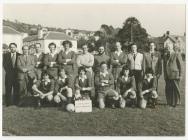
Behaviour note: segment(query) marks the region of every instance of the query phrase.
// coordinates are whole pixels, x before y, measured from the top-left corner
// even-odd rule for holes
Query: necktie
[[[153,55],[155,54],[151,53],[151,57],[153,60]]]
[[[13,52],[12,59],[12,66],[15,67],[16,56]]]
[[[136,54],[133,55],[134,61],[136,58]]]
[[[167,59],[171,58],[170,57],[170,53],[168,51],[167,55]]]

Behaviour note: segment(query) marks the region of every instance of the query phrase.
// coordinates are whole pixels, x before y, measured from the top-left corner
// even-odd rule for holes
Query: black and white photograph
[[[1,91],[2,105],[2,137],[27,136],[156,136],[177,136],[185,139],[186,132],[186,75],[186,3],[177,4],[143,3],[134,4],[128,3],[44,3],[2,3],[2,49],[1,53],[2,57],[2,75],[1,80],[2,87]]]

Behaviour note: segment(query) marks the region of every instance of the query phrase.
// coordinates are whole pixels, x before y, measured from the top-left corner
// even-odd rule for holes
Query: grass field
[[[166,102],[164,94],[164,88],[165,84],[162,76],[159,82],[159,105],[154,109],[148,108],[144,110],[138,108],[112,109],[108,108],[104,110],[100,110],[97,108],[93,108],[93,113],[69,113],[60,108],[54,107],[45,107],[40,109],[36,109],[32,107],[25,107],[19,108],[15,106],[7,107],[3,107],[3,126],[4,134],[4,135],[8,135],[31,136],[29,135],[36,136],[184,136],[185,134],[185,75],[181,81],[181,102],[183,103],[175,108],[173,108],[166,106]]]

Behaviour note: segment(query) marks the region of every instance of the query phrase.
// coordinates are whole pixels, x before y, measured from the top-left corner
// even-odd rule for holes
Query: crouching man
[[[37,98],[37,104],[39,108],[41,105],[41,100],[45,100],[49,102],[51,102],[53,99],[54,84],[54,80],[49,78],[49,74],[47,72],[43,72],[42,75],[42,76],[41,80],[39,80],[35,83],[34,84],[32,87],[34,95],[33,96]]]
[[[75,87],[75,100],[80,99],[90,99],[91,97],[91,93],[92,87],[91,78],[88,78],[86,74],[87,71],[86,71],[85,67],[81,66],[78,70],[78,75],[75,79],[74,85]]]
[[[156,103],[158,95],[156,90],[157,84],[156,79],[153,75],[153,72],[151,68],[147,68],[149,69],[146,69],[145,75],[145,79],[143,80],[142,87],[142,91],[140,97],[141,97],[140,102],[140,107],[143,109],[145,109],[149,101],[150,102],[151,102],[152,107],[155,108]]]
[[[117,86],[118,94],[119,92],[121,96],[120,101],[120,108],[125,108],[127,102],[129,101],[130,105],[133,107],[135,107],[136,103],[136,91],[135,80],[134,76],[131,76],[129,67],[127,66],[129,65],[125,65],[120,73],[120,75],[117,81]]]
[[[105,107],[105,99],[108,98],[110,102],[112,108],[115,108],[115,104],[118,100],[119,99],[119,95],[114,89],[114,82],[113,75],[109,72],[108,71],[108,67],[106,63],[104,62],[103,61],[100,65],[100,71],[95,77],[95,84],[98,97],[99,107],[100,109],[104,109]]]
[[[72,99],[73,96],[71,86],[72,88],[71,84],[72,86],[71,81],[71,77],[69,76],[68,75],[64,68],[60,68],[58,71],[58,76],[59,74],[57,81],[56,79],[55,88],[55,94],[54,99],[55,103],[60,104],[58,103],[65,102],[67,104],[71,103]]]

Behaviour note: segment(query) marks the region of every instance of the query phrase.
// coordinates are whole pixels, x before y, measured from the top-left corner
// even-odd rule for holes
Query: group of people
[[[41,44],[37,43],[30,47],[25,44],[22,48],[23,54],[16,53],[17,44],[11,42],[9,46],[10,52],[3,55],[3,65],[6,73],[5,76],[5,102],[7,106],[14,104],[15,105],[20,105],[24,96],[32,95],[32,96],[36,97],[37,102],[37,106],[41,106],[41,101],[58,104],[72,104],[75,100],[86,99],[91,99],[93,104],[97,106],[101,109],[103,109],[108,105],[113,108],[119,107],[124,108],[128,106],[144,108],[148,105],[155,107],[158,97],[158,81],[162,73],[162,61],[165,81],[166,82],[165,91],[167,105],[175,107],[180,103],[180,91],[179,84],[182,72],[182,62],[180,54],[174,51],[174,46],[170,44],[167,44],[167,50],[162,59],[160,52],[155,51],[155,43],[151,42],[149,44],[149,51],[145,53],[141,53],[137,51],[137,44],[131,44],[131,52],[129,53],[122,51],[121,43],[117,41],[115,44],[116,50],[109,55],[111,56],[105,55],[105,47],[101,44],[98,48],[98,54],[92,55],[88,50],[88,45],[84,44],[82,47],[83,53],[78,55],[73,51],[71,51],[72,44],[69,40],[62,42],[63,48],[59,53],[56,53],[56,44],[51,42],[48,46],[50,52],[46,54],[42,53]],[[11,101],[11,95],[13,89],[13,104]],[[35,52],[31,51],[31,48],[34,48]]]

